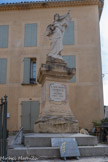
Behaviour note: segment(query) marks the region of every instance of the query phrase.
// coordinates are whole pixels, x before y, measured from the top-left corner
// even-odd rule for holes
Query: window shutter
[[[74,21],[71,21],[66,29],[65,34],[64,32],[63,43],[65,45],[73,45],[74,43]]]
[[[37,46],[37,24],[25,24],[25,31],[24,44],[25,47],[33,47]]]
[[[22,109],[21,120],[21,126],[25,129],[23,130],[33,131],[34,129],[34,124],[38,118],[39,117],[40,109],[40,102],[38,101],[23,101],[21,105],[22,105]]]
[[[0,84],[6,84],[7,70],[7,59],[5,58],[2,59],[1,57],[0,62]]]
[[[76,61],[75,56],[63,56],[64,61],[66,62],[68,67],[72,68],[76,68]],[[76,75],[74,75],[72,79],[71,78],[70,82],[76,82]]]
[[[40,102],[38,101],[31,101],[31,117],[32,115],[31,122],[31,130],[34,130],[34,124],[38,119],[40,111]]]
[[[8,48],[8,34],[9,26],[7,25],[0,25],[0,48]]]
[[[25,84],[29,84],[30,82],[30,58],[24,58],[24,82]]]
[[[30,103],[32,102],[28,101],[22,101],[22,105],[21,103],[22,107],[21,118],[21,126],[25,129],[23,130],[28,130],[28,131],[31,129],[30,126],[31,128],[30,123],[30,119],[31,121],[30,114]]]

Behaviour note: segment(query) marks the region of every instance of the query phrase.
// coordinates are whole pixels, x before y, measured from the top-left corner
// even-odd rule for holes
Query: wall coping
[[[74,0],[66,0],[68,1],[62,0],[45,0],[47,1],[43,1],[29,2],[13,3],[6,3],[6,4],[4,3],[0,4],[0,11],[16,10],[27,10],[39,8],[50,8],[67,7],[82,6],[94,5],[98,5],[99,11],[99,15],[101,15],[103,7],[104,1],[105,0],[76,0],[78,1]]]

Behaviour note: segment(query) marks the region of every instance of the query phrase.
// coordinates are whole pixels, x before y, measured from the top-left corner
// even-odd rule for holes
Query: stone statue
[[[46,32],[46,36],[48,36],[51,42],[50,48],[50,52],[49,52],[48,56],[59,59],[60,59],[64,60],[63,59],[61,55],[61,52],[63,48],[63,42],[62,44],[63,38],[63,37],[65,30],[69,23],[71,19],[70,15],[70,11],[68,11],[68,13],[64,15],[60,16],[60,15],[56,13],[54,16],[54,22],[51,24],[47,26]]]

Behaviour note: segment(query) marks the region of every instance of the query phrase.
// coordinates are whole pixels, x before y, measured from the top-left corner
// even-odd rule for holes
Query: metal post
[[[3,125],[4,123],[3,128],[3,156],[6,157],[7,155],[7,97],[5,94],[4,98],[5,102],[4,100],[4,114]]]
[[[3,104],[3,97],[1,97],[1,104]]]
[[[3,98],[1,97],[0,111],[0,156],[3,156]]]
[[[2,156],[2,104],[0,104],[0,156]]]

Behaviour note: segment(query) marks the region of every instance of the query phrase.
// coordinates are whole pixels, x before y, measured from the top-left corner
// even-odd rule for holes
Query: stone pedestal
[[[42,89],[41,108],[41,112],[38,122],[37,120],[34,127],[34,131],[36,132],[53,133],[68,133],[70,132],[75,133],[79,132],[79,129],[78,122],[75,118],[70,108],[69,103],[69,81],[75,73],[76,69],[72,68],[68,68],[66,64],[63,60],[57,59],[51,59],[50,57],[48,58],[47,59],[46,64],[42,64],[38,75],[38,81],[41,85],[42,83]]]

